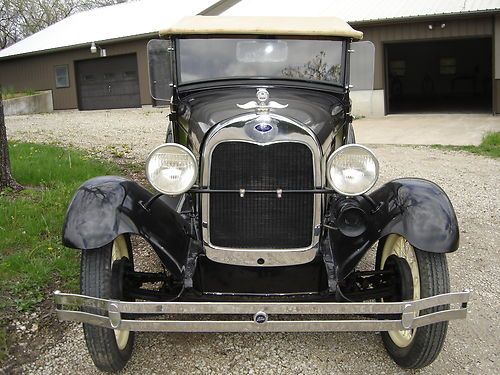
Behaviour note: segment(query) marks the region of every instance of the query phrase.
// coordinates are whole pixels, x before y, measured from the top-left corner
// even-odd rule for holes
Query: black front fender
[[[437,185],[432,182],[422,179],[415,179],[405,178],[391,181],[374,192],[369,196],[376,202],[380,202],[382,205],[376,219],[379,223],[380,238],[392,233],[399,234],[407,238],[410,243],[417,248],[428,252],[445,253],[457,250],[459,243],[459,229],[457,219],[452,205],[446,193]]]
[[[85,250],[99,248],[111,242],[119,235],[128,233],[141,235],[150,243],[165,265],[169,265],[172,272],[179,274],[185,263],[189,246],[188,223],[162,200],[155,200],[148,211],[142,206],[154,195],[133,181],[121,177],[109,176],[103,176],[86,181],[76,192],[68,208],[63,228],[63,244],[68,247]]]
[[[329,229],[329,235],[332,254],[338,267],[338,277],[342,279],[357,264],[372,245],[378,240],[392,233],[404,236],[414,247],[427,252],[446,253],[457,250],[459,243],[459,230],[456,216],[452,204],[443,190],[435,184],[427,180],[410,178],[403,178],[394,180],[384,185],[366,197],[360,196],[351,199],[357,203],[366,213],[367,229],[361,236],[353,238],[345,236],[336,228]],[[331,211],[337,210],[334,205]]]

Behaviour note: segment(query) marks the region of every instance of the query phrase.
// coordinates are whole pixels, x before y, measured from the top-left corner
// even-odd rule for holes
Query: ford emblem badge
[[[256,130],[262,133],[266,133],[272,130],[273,128],[270,124],[266,123],[259,123],[261,124],[257,124],[255,127]]]
[[[254,315],[254,319],[255,323],[262,324],[267,322],[268,320],[268,316],[265,312],[261,311],[259,311]]]

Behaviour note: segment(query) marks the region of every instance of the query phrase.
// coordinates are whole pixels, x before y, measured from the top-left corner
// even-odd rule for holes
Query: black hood
[[[192,147],[197,151],[202,142],[205,135],[213,126],[225,120],[246,114],[256,113],[254,109],[247,110],[239,108],[238,104],[242,105],[252,101],[257,101],[255,88],[225,88],[200,91],[186,95],[182,97],[178,108],[179,119],[182,125],[187,128]],[[321,144],[332,132],[335,128],[343,124],[345,119],[344,107],[341,99],[333,94],[313,90],[290,88],[268,88],[270,96],[269,100],[288,106],[282,109],[271,109],[271,112],[292,119],[310,127],[316,134]]]

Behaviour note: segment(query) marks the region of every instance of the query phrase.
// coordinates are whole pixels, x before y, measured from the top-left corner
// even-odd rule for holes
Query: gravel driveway
[[[461,229],[461,245],[459,251],[448,256],[452,290],[470,288],[474,291],[468,320],[451,322],[443,351],[434,364],[422,370],[408,373],[442,374],[497,374],[500,367],[499,353],[500,321],[498,314],[499,309],[500,240],[500,185],[499,181],[500,161],[462,153],[442,151],[422,146],[373,146],[380,161],[382,183],[397,177],[412,176],[433,180],[444,188],[455,206]],[[123,374],[184,374],[188,373],[211,374],[342,374],[346,373],[379,374],[406,373],[395,365],[385,352],[378,333],[305,333],[257,334],[174,334],[142,333],[137,336],[135,354]],[[45,115],[7,117],[8,136],[13,140],[23,140],[69,144],[106,155],[113,154],[120,148],[127,158],[142,161],[149,151],[164,139],[165,113],[154,109],[84,112],[68,111]],[[33,362],[24,365],[19,371],[31,374],[97,374],[84,345],[83,335],[78,324],[59,324],[58,334],[51,335],[47,330],[39,329],[37,334],[47,343]],[[20,335],[20,346],[29,348],[30,344],[25,336]]]
[[[8,139],[17,140],[23,140],[73,146],[88,150],[98,155],[109,156],[117,155],[130,159],[143,161],[154,147],[164,142],[165,137],[166,118],[168,111],[159,109],[152,108],[148,109],[131,109],[83,112],[75,110],[59,111],[54,113],[20,116],[12,116],[6,117]]]

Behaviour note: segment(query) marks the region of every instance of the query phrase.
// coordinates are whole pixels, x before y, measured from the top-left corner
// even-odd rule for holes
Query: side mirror
[[[374,66],[375,48],[373,43],[369,41],[363,41],[359,42],[354,42],[350,44],[350,48],[352,51],[350,55],[350,60],[349,83],[351,91],[368,90],[373,90],[374,82]]]
[[[171,54],[172,52],[170,40],[156,39],[148,42],[147,48],[149,67],[150,91],[152,98],[156,100],[170,103],[173,92],[172,67],[172,61]]]

